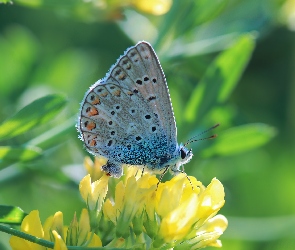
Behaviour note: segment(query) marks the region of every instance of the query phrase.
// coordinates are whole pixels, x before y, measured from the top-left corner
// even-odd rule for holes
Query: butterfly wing
[[[151,168],[159,168],[175,150],[176,144],[176,127],[167,86],[163,72],[156,56],[151,46],[145,42],[140,42],[135,46],[128,49],[112,68],[105,78],[94,84],[86,94],[82,103],[78,127],[82,138],[88,151],[95,155],[101,155],[107,157],[112,162],[119,164],[123,163],[133,165],[146,165]]]
[[[167,138],[168,148],[170,145],[174,146],[177,142],[177,131],[168,88],[164,74],[159,61],[152,47],[149,43],[143,41],[138,43],[136,46],[132,47],[125,52],[124,56],[121,57],[110,71],[110,77],[117,81],[121,86],[125,86],[134,91],[139,91],[146,102],[158,117],[159,122],[165,133]]]

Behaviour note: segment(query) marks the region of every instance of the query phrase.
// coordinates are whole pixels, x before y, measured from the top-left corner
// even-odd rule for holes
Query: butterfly
[[[179,168],[190,161],[193,155],[192,150],[185,147],[182,143],[178,144],[177,139],[177,130],[169,92],[165,76],[157,56],[149,42],[142,41],[127,49],[124,53],[111,68],[104,78],[94,83],[86,93],[82,102],[77,127],[80,133],[80,137],[89,153],[107,158],[107,162],[102,168],[108,175],[119,178],[123,173],[122,165],[138,166],[156,173],[165,173],[169,170],[176,174],[183,171]]]

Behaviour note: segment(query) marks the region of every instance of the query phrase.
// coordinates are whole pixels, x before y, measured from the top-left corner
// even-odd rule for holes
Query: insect
[[[96,82],[86,93],[81,105],[80,114],[77,126],[81,139],[84,143],[87,150],[94,155],[100,155],[109,159],[102,169],[110,175],[119,178],[123,173],[122,164],[138,166],[156,173],[166,173],[168,169],[175,174],[181,172],[180,167],[190,161],[193,155],[192,150],[185,147],[182,143],[178,144],[177,139],[177,130],[166,79],[156,54],[149,42],[142,41],[127,49],[124,53],[111,68],[104,78]]]

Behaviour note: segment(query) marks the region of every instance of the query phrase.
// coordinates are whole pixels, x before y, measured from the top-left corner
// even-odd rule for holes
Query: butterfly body
[[[192,152],[177,142],[176,136],[177,134],[175,121],[165,77],[157,57],[153,49],[149,43],[143,41],[128,49],[111,68],[106,77],[96,82],[87,92],[82,102],[79,120],[77,126],[80,133],[80,137],[84,143],[87,150],[94,155],[100,155],[108,158],[107,164],[101,168],[113,177],[120,177],[122,174],[122,165],[142,166],[146,169],[156,172],[161,172],[169,167],[174,173],[178,172],[181,165],[186,163],[192,158]]]

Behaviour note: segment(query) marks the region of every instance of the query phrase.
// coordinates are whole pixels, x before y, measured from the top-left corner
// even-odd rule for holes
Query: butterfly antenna
[[[205,140],[216,138],[217,136],[215,133],[214,135],[204,138],[202,138],[194,140],[194,138],[198,137],[214,129],[220,125],[218,122],[217,124],[216,124],[208,129],[189,139],[184,145],[185,146],[193,142]]]

